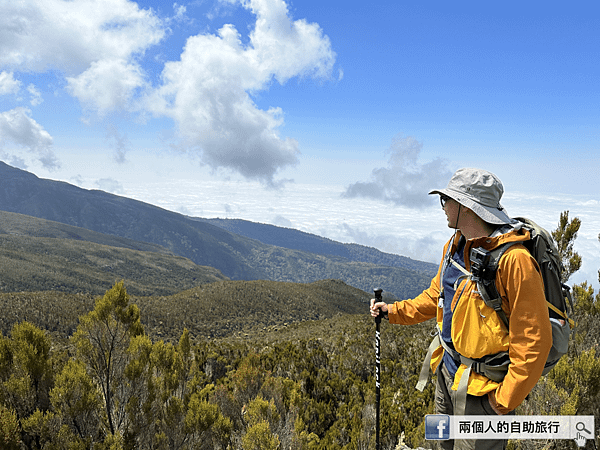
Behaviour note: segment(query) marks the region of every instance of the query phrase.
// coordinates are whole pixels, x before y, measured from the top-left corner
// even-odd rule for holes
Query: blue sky
[[[276,222],[361,243],[380,243],[382,234],[363,219],[354,222],[349,233],[347,216],[360,217],[357,206],[386,212],[378,220],[391,230],[407,217],[427,217],[436,204],[425,192],[445,185],[452,172],[462,166],[483,167],[501,177],[508,193],[545,200],[550,193],[577,216],[577,204],[598,206],[600,151],[600,65],[599,4],[595,2],[396,2],[236,0],[178,2],[113,0],[4,0],[0,20],[0,159],[45,177],[131,196],[173,209],[207,215],[234,216],[265,222]],[[415,230],[409,247],[382,247],[435,261],[436,252],[419,250],[419,245],[436,248],[445,236],[439,224],[423,224]],[[333,223],[316,229],[293,211],[308,211],[325,216],[334,201],[348,206]],[[283,216],[272,210],[259,217],[250,203],[273,204],[284,198],[297,198]],[[595,238],[600,229],[588,228],[580,233],[587,239],[584,250],[600,257]],[[534,218],[550,227],[558,220],[556,210],[544,209]],[[310,208],[294,192],[321,192],[325,185],[331,194],[313,198]],[[524,212],[539,211],[544,202],[519,203]],[[431,221],[444,221],[438,212]],[[595,215],[587,223],[598,224]]]

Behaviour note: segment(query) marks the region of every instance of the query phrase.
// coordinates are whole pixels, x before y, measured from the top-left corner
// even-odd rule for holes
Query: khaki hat
[[[433,190],[428,194],[443,194],[455,200],[473,211],[483,220],[488,223],[502,225],[514,222],[506,213],[500,203],[504,190],[501,182],[497,176],[487,171],[473,168],[463,168],[456,171],[450,180],[446,188],[437,190]]]

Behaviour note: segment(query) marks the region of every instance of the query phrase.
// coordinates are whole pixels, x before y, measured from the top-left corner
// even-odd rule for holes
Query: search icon
[[[582,422],[578,422],[576,425],[576,429],[579,431],[584,431],[590,435],[592,434],[591,431],[590,431],[586,428],[584,423]]]

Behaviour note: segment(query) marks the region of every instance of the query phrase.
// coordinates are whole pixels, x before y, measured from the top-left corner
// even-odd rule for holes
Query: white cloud
[[[96,186],[101,190],[107,192],[118,194],[124,194],[124,189],[120,182],[112,178],[104,178],[96,181]]]
[[[50,69],[58,70],[67,76],[69,93],[79,99],[86,107],[103,113],[109,110],[127,107],[136,89],[142,87],[145,82],[144,73],[136,59],[149,47],[158,43],[165,35],[164,25],[152,10],[142,10],[135,2],[127,0],[44,0],[23,0],[18,2],[5,2],[0,19],[0,66],[22,71],[44,72]],[[39,101],[39,96],[33,96],[32,105]]]
[[[49,169],[56,169],[59,165],[52,149],[53,140],[50,134],[38,123],[30,117],[31,111],[26,108],[20,107],[4,112],[0,113],[0,147],[3,147],[11,143],[24,148],[35,155],[36,159]],[[8,155],[15,160],[15,156]]]
[[[15,79],[12,72],[2,71],[0,74],[0,95],[17,94],[19,90],[21,85],[20,81]]]
[[[175,16],[170,20],[177,21],[183,21],[187,20],[187,18],[186,14],[187,10],[186,6],[177,4],[178,3],[174,3],[173,6],[173,10],[174,8]]]
[[[116,125],[112,124],[107,125],[106,134],[107,139],[113,144],[115,149],[114,160],[116,162],[119,164],[123,164],[127,161],[126,156],[127,151],[130,145],[129,139],[128,139],[126,134],[120,132]]]
[[[74,75],[84,71],[94,62],[106,59],[129,59],[131,55],[141,53],[151,45],[158,43],[164,37],[164,30],[161,22],[151,10],[140,9],[136,2],[125,0],[43,0],[22,0],[18,2],[4,2],[0,19],[0,66],[7,66],[18,70],[41,71],[52,68]]]
[[[318,24],[310,23],[303,19],[292,22],[288,15],[287,5],[281,0],[246,0],[242,2],[245,7],[251,9],[257,18],[255,27],[250,35],[251,47],[247,51],[256,68],[261,69],[266,82],[273,74],[281,84],[298,75],[315,75],[321,77],[329,76],[332,69],[335,57],[328,37],[323,35],[322,31]]]
[[[23,170],[27,170],[28,167],[24,159],[20,157],[17,155],[5,155],[10,165],[14,167],[19,168]]]
[[[128,108],[136,90],[145,84],[145,78],[142,70],[138,64],[128,62],[123,59],[104,59],[91,64],[88,69],[76,77],[67,77],[68,85],[67,90],[85,106],[91,109],[95,109],[101,114],[111,110]]]
[[[281,215],[277,215],[273,218],[272,223],[275,225],[282,227],[288,228],[292,228],[293,226],[292,222],[288,219]]]
[[[366,227],[367,232],[364,225],[356,224],[352,227],[347,223],[343,223],[340,227],[340,235],[337,239],[346,242],[351,242],[379,249],[384,252],[389,253],[396,254],[427,262],[438,263],[438,256],[447,236],[443,231],[433,230],[426,233],[422,232],[418,235],[397,230],[393,233],[386,232],[380,229],[375,231],[371,229],[373,227]]]
[[[432,204],[432,199],[427,196],[428,192],[435,188],[445,187],[452,174],[448,169],[448,162],[440,158],[427,163],[421,164],[418,160],[423,145],[412,137],[403,138],[399,136],[394,139],[388,152],[389,158],[387,167],[377,168],[372,171],[371,181],[365,182],[357,182],[347,187],[342,197],[351,198],[362,197],[382,200],[398,205],[413,207],[422,207]]]
[[[43,102],[42,96],[38,89],[33,84],[29,84],[26,90],[30,93],[31,97],[31,98],[30,102],[32,106],[36,106]]]
[[[201,34],[189,38],[179,61],[167,62],[162,74],[163,85],[148,96],[147,107],[157,115],[164,115],[176,120],[184,147],[201,153],[203,161],[214,169],[221,168],[231,169],[246,177],[274,187],[277,183],[273,178],[280,169],[297,164],[298,142],[290,138],[281,138],[277,129],[283,124],[283,111],[279,108],[259,109],[250,96],[264,89],[275,79],[281,84],[296,76],[329,77],[335,58],[328,39],[317,24],[310,24],[303,20],[294,21],[289,17],[286,4],[280,0],[242,1],[243,6],[256,14],[255,28],[250,32],[248,45],[242,44],[241,36],[234,26],[229,24],[222,27],[217,34]]]

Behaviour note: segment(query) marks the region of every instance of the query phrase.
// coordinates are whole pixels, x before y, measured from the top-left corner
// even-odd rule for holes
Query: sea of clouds
[[[341,242],[365,245],[418,260],[439,263],[442,246],[452,233],[446,226],[446,218],[435,195],[426,206],[413,207],[394,204],[381,199],[347,196],[347,187],[334,185],[290,184],[279,190],[265,190],[261,184],[235,181],[162,180],[156,183],[148,182],[125,187],[127,196],[191,216],[210,218],[236,218],[301,230]],[[582,223],[574,248],[583,258],[582,269],[569,280],[570,284],[587,281],[598,289],[598,270],[600,266],[600,201],[590,196],[558,195],[535,195],[520,193],[507,193],[503,199],[503,205],[511,216],[526,216],[550,231],[556,229],[561,212],[568,210],[570,217],[579,217]]]

